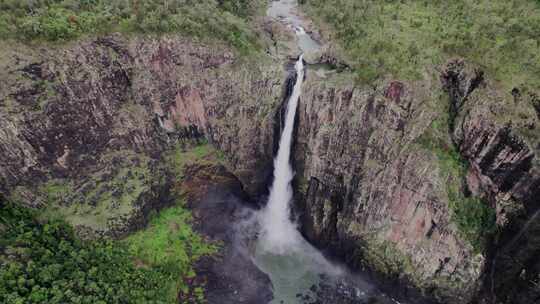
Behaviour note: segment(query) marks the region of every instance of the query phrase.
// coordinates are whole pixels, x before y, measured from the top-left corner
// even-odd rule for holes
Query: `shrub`
[[[490,235],[495,232],[496,226],[496,217],[495,210],[489,206],[479,198],[471,197],[465,197],[459,193],[449,191],[450,206],[453,212],[453,220],[457,225],[462,235],[472,244],[476,251],[481,251],[484,247],[486,238]]]
[[[429,131],[420,138],[420,145],[425,149],[431,151],[436,155],[441,179],[445,182],[451,218],[458,228],[460,235],[472,245],[475,251],[479,252],[484,248],[487,238],[495,232],[496,226],[496,217],[495,210],[491,207],[479,197],[466,196],[463,190],[466,174],[468,170],[468,165],[467,160],[463,159],[453,144],[442,138],[440,134],[447,134],[447,123],[444,119],[434,121]]]
[[[21,23],[21,29],[24,34],[31,38],[43,37],[48,40],[66,40],[78,36],[78,27],[76,19],[74,16],[73,12],[60,8],[52,8],[50,9],[46,9],[38,18],[31,16],[24,17]]]

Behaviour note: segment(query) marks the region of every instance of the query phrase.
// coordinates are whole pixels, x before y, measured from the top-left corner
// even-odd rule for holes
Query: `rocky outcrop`
[[[471,75],[461,60],[449,65],[442,78],[449,90],[464,83],[470,83],[466,94],[459,94],[451,97],[451,104],[455,105],[456,113],[454,120],[453,136],[463,156],[467,158],[471,165],[470,172],[472,183],[471,188],[478,192],[488,193],[492,195],[494,200],[507,200],[511,198],[523,203],[528,210],[534,210],[540,193],[540,172],[537,166],[537,157],[540,150],[538,132],[540,122],[533,106],[533,96],[522,96],[519,89],[513,89],[511,98],[498,92],[476,75]]]

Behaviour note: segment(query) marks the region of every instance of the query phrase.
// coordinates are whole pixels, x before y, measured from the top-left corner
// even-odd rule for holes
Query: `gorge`
[[[32,266],[32,246],[23,236],[58,219],[72,227],[78,243],[111,242],[126,258],[126,273],[155,270],[157,294],[168,294],[165,299],[147,295],[141,300],[127,299],[126,286],[112,288],[125,297],[124,301],[105,299],[108,293],[86,281],[62,290],[92,294],[91,303],[132,303],[157,301],[183,303],[518,303],[531,304],[540,302],[540,102],[534,58],[523,45],[538,48],[538,38],[531,33],[520,48],[499,48],[524,64],[515,69],[505,58],[500,64],[509,67],[501,72],[470,53],[455,51],[447,36],[425,27],[441,20],[430,15],[440,8],[429,2],[318,1],[164,1],[143,0],[129,13],[118,3],[74,6],[60,1],[48,8],[34,8],[17,27],[3,27],[14,20],[3,13],[26,9],[0,1],[0,233],[0,302],[11,303],[34,297],[34,303],[53,303],[55,284],[81,280],[80,274],[52,281],[61,262]],[[117,18],[96,17],[98,24],[123,19],[111,30],[85,32],[89,14],[100,10],[105,5],[106,17],[119,10]],[[38,24],[32,30],[72,28],[59,41],[38,36],[26,41],[4,34],[30,35],[28,24]],[[20,221],[9,208],[33,209],[36,217],[25,233],[17,234]],[[505,17],[500,32],[536,24]],[[537,15],[536,3],[521,1],[520,18]],[[445,57],[421,42],[441,37]],[[355,39],[376,29],[381,41]],[[163,32],[150,30],[157,20],[174,28]],[[461,16],[479,8],[467,2],[459,11]],[[419,48],[399,44],[410,34]],[[48,17],[67,21],[49,28]],[[440,11],[452,15],[453,4],[444,4]],[[76,303],[68,293],[59,303]],[[501,14],[511,10],[493,9],[488,14]],[[488,22],[480,18],[466,18],[467,22]],[[363,52],[366,44],[372,44],[372,53]],[[497,36],[496,42],[502,45],[507,37]],[[421,54],[406,60],[401,54]],[[29,19],[50,9],[38,20]],[[489,30],[485,23],[478,34]]]

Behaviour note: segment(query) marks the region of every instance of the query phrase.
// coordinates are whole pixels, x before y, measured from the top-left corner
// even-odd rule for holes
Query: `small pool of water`
[[[359,275],[348,272],[346,268],[328,261],[320,252],[305,240],[299,234],[295,245],[288,250],[279,254],[266,250],[263,239],[259,239],[255,248],[254,261],[258,268],[269,275],[273,285],[274,293],[274,299],[271,304],[303,304],[314,303],[337,304],[343,303],[374,304],[394,304],[398,303],[381,292],[373,285]]]
[[[255,263],[261,270],[270,276],[274,289],[274,295],[275,299],[270,303],[285,303],[289,304],[302,303],[297,295],[302,294],[308,294],[313,295],[309,288],[320,283],[320,274],[327,272],[331,272],[337,275],[342,272],[337,268],[333,269],[317,251],[308,243],[304,241],[299,244],[298,248],[291,248],[291,250],[282,254],[276,254],[265,250],[264,245],[258,242],[255,252]]]

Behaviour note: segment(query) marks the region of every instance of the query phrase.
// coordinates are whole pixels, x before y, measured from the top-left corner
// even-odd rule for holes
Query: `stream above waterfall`
[[[268,9],[267,14],[270,17],[283,23],[296,33],[298,40],[297,39],[298,46],[303,53],[316,51],[322,46],[316,41],[305,31],[305,27],[303,19],[298,15],[298,4],[296,0],[281,0],[279,1],[272,1]]]

